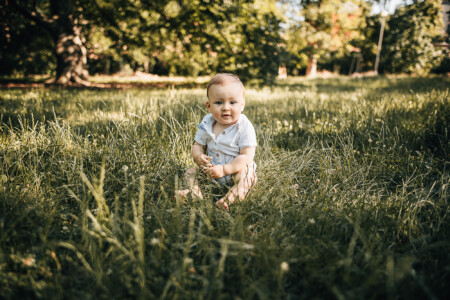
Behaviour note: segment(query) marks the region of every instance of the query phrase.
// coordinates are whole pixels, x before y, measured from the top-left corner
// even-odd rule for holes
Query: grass
[[[197,124],[205,113],[205,91],[201,89],[124,90],[0,89],[0,298],[179,298],[183,299],[260,298],[308,299],[313,298],[364,299],[393,298],[447,298],[450,293],[450,245],[448,192],[449,180],[449,124],[450,116],[448,78],[437,78],[288,79],[271,88],[248,89],[245,113],[255,125],[259,144],[256,159],[259,182],[246,200],[233,205],[229,214],[214,207],[207,186],[204,201],[191,201],[185,206],[173,200],[173,190],[182,185],[180,178],[184,170],[192,164],[190,149]]]

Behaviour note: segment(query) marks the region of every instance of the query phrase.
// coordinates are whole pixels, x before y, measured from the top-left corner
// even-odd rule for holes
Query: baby
[[[229,204],[233,203],[238,196],[242,201],[257,180],[255,171],[256,165],[253,161],[257,144],[255,132],[253,125],[242,112],[245,105],[245,89],[239,78],[232,74],[222,73],[214,76],[210,81],[207,87],[207,99],[206,106],[210,113],[204,117],[201,123],[197,125],[198,129],[195,138],[195,142],[192,148],[192,156],[198,166],[187,170],[185,176],[189,189],[175,191],[175,197],[184,199],[190,193],[202,199],[202,195],[197,178],[197,172],[202,171],[219,184],[224,186],[228,185],[232,187],[224,197],[216,202],[217,207],[229,210]]]

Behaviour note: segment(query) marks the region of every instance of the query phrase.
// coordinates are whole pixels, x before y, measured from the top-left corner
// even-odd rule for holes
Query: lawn
[[[191,200],[184,205],[173,199],[174,190],[183,185],[181,178],[184,170],[193,164],[190,151],[197,125],[205,113],[205,90],[198,88],[64,89],[58,88],[0,89],[0,299],[34,298],[55,299],[153,298],[202,299],[298,299],[325,298],[352,299],[411,298],[446,299],[450,294],[450,218],[448,188],[450,183],[449,160],[449,78],[381,78],[361,79],[336,78],[326,79],[289,78],[272,87],[248,87],[245,114],[254,124],[259,144],[256,154],[258,183],[246,199],[231,206],[230,213],[214,208],[212,186],[204,186],[204,201]]]

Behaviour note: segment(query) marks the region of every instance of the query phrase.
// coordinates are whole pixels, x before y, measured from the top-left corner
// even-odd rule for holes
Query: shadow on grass
[[[326,93],[352,92],[362,88],[366,88],[369,87],[380,93],[405,92],[413,91],[417,92],[429,90],[431,85],[435,91],[444,91],[448,90],[450,79],[447,77],[441,76],[443,77],[436,76],[438,77],[418,78],[404,78],[382,77],[351,78],[347,77],[328,78],[308,79],[296,78],[295,80],[289,79],[279,81],[276,86],[288,89],[289,91],[316,89]]]
[[[206,83],[200,83],[192,81],[180,82],[161,81],[159,82],[124,82],[102,83],[92,83],[88,86],[75,84],[66,86],[62,86],[58,84],[50,83],[46,83],[44,79],[40,80],[24,79],[15,79],[13,80],[0,80],[0,88],[15,89],[43,88],[50,89],[60,89],[62,88],[68,90],[93,90],[116,89],[147,89],[151,90],[158,89],[183,89],[206,88]]]
[[[37,83],[40,84],[44,83],[46,83],[44,82],[51,78],[48,76],[34,76],[18,77],[4,76],[0,76],[0,84],[4,85],[9,84],[33,84]]]

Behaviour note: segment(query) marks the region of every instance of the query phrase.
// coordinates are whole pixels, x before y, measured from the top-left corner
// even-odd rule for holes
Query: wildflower
[[[122,170],[123,172],[127,172],[129,168],[127,165],[123,165]]]
[[[160,242],[159,239],[155,238],[152,238],[150,242],[150,244],[154,246],[159,245]]]
[[[320,183],[320,179],[316,179],[316,183]]]
[[[373,140],[370,138],[368,140],[369,143],[372,143]]]
[[[288,272],[289,270],[289,264],[287,262],[283,261],[280,265],[280,268],[283,273]]]
[[[313,224],[315,224],[315,220],[312,218],[308,220],[308,223]]]

